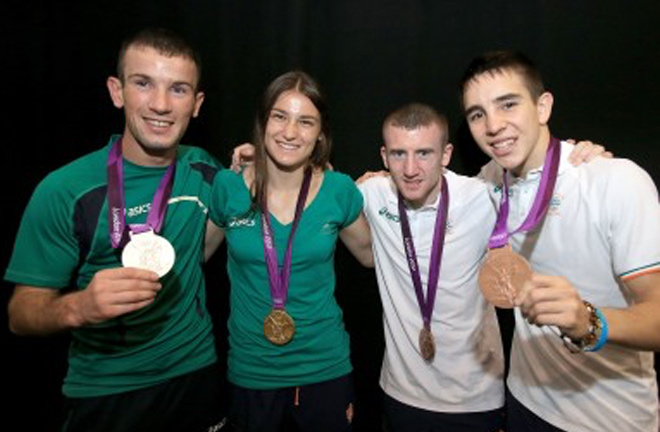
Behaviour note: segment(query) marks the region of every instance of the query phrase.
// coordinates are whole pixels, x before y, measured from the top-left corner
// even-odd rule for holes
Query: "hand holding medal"
[[[561,339],[568,350],[573,353],[584,351],[596,351],[603,347],[608,338],[608,324],[604,314],[597,308],[590,303],[582,299],[576,288],[565,277],[534,274],[530,280],[526,283],[516,299],[516,306],[520,308],[521,315],[531,324],[538,326],[546,326]]]
[[[576,289],[563,277],[534,274],[528,262],[521,256],[513,251],[508,243],[509,236],[518,232],[526,232],[536,227],[545,216],[555,186],[560,160],[560,142],[555,138],[551,138],[546,155],[544,168],[537,193],[529,214],[521,226],[512,233],[508,233],[507,222],[509,207],[506,171],[503,176],[502,198],[497,221],[489,242],[489,250],[479,276],[479,281],[483,294],[487,301],[497,307],[504,308],[520,307],[521,313],[531,325],[545,326],[562,339],[568,350],[573,353],[584,351],[597,351],[606,343],[608,335],[608,325],[603,313],[588,302],[582,300]]]

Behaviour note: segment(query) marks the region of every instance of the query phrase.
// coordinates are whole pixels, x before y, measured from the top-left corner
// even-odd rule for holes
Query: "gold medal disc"
[[[293,320],[289,314],[283,309],[272,309],[270,313],[264,318],[264,335],[270,342],[276,345],[284,345],[291,341],[295,332],[295,325]]]
[[[512,251],[511,247],[508,245],[503,247],[489,250],[479,275],[479,284],[483,294],[487,301],[496,307],[509,309],[514,307],[514,300],[518,292],[520,292],[525,282],[530,279],[532,275],[532,271],[531,267],[525,258],[518,254]]]

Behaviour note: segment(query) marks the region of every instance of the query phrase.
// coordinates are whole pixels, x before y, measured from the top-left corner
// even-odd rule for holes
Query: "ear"
[[[195,101],[194,110],[192,115],[193,119],[198,117],[201,106],[205,99],[205,94],[202,92],[198,92],[195,97]]]
[[[445,144],[442,155],[441,163],[443,167],[447,167],[449,165],[453,151],[453,144],[449,143]]]
[[[551,116],[554,98],[550,92],[544,92],[539,98],[537,102],[537,106],[539,117],[539,123],[546,126]]]
[[[385,168],[389,170],[389,167],[387,157],[387,151],[385,146],[383,144],[380,151],[382,160],[385,167]]]
[[[106,84],[109,91],[110,96],[114,106],[120,109],[124,107],[123,89],[123,85],[120,79],[112,76],[107,79]]]

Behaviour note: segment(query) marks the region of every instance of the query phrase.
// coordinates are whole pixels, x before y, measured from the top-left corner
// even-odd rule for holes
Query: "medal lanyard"
[[[107,165],[108,189],[109,232],[112,248],[124,247],[130,238],[126,229],[125,210],[125,201],[123,175],[122,140],[120,137],[113,145],[109,152]],[[160,230],[164,221],[168,201],[172,190],[176,161],[167,167],[167,169],[160,182],[152,201],[150,210],[145,224],[131,224],[129,228],[131,232],[136,234],[152,230],[157,234]]]
[[[539,186],[531,209],[525,220],[518,229],[512,232],[508,232],[507,223],[509,212],[509,200],[507,176],[507,171],[503,170],[503,184],[501,202],[495,227],[489,240],[489,249],[494,249],[502,247],[508,244],[509,237],[519,232],[526,232],[536,227],[544,217],[547,210],[555,187],[560,161],[561,146],[557,138],[551,137],[547,151]]]
[[[292,254],[292,247],[293,239],[303,212],[311,181],[311,168],[308,167],[305,171],[297,201],[294,218],[289,236],[283,264],[281,271],[279,270],[277,253],[274,241],[274,235],[269,221],[270,217],[267,206],[267,197],[264,197],[262,205],[262,230],[264,249],[264,254],[267,266],[271,296],[273,303],[275,309],[284,309],[288,292],[290,278]]]
[[[431,251],[426,299],[424,295],[418,263],[410,227],[402,197],[400,193],[398,195],[398,206],[400,217],[400,222],[404,246],[412,279],[425,328],[430,329],[431,319],[436,295],[443,250],[449,202],[449,194],[446,179],[442,176],[441,196],[437,211]]]

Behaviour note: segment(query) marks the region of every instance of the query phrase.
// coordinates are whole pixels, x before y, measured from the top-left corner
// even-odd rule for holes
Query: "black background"
[[[255,109],[263,89],[275,76],[296,67],[317,77],[329,100],[335,143],[333,162],[335,169],[357,176],[366,170],[379,168],[380,124],[385,114],[405,102],[419,101],[431,104],[448,115],[456,151],[450,168],[464,174],[475,174],[484,160],[467,134],[459,111],[457,81],[470,59],[483,51],[502,48],[520,49],[536,60],[556,101],[550,127],[557,137],[587,138],[605,145],[618,156],[635,160],[660,184],[660,151],[656,140],[660,133],[660,55],[660,3],[656,0],[620,1],[495,0],[399,1],[222,1],[218,0],[160,1],[21,2],[4,1],[0,15],[3,96],[2,133],[3,240],[0,263],[5,269],[22,212],[34,187],[46,173],[106,143],[109,134],[123,131],[123,114],[112,107],[104,84],[108,75],[114,73],[116,52],[124,35],[146,26],[167,26],[183,34],[201,51],[204,63],[204,88],[207,96],[199,119],[194,120],[183,142],[203,146],[227,164],[232,146],[248,140]],[[66,336],[43,339],[13,337],[6,328],[6,304],[12,285],[3,282],[1,293],[2,392],[5,397],[0,413],[3,430],[57,431],[61,401],[59,390],[66,363]],[[357,396],[356,431],[379,431],[380,413],[377,382],[383,346],[378,295],[372,272],[360,269],[340,245],[337,256],[338,280],[337,293],[351,337]],[[215,317],[220,357],[226,356],[225,327],[228,287],[222,250],[208,265],[210,308]]]

